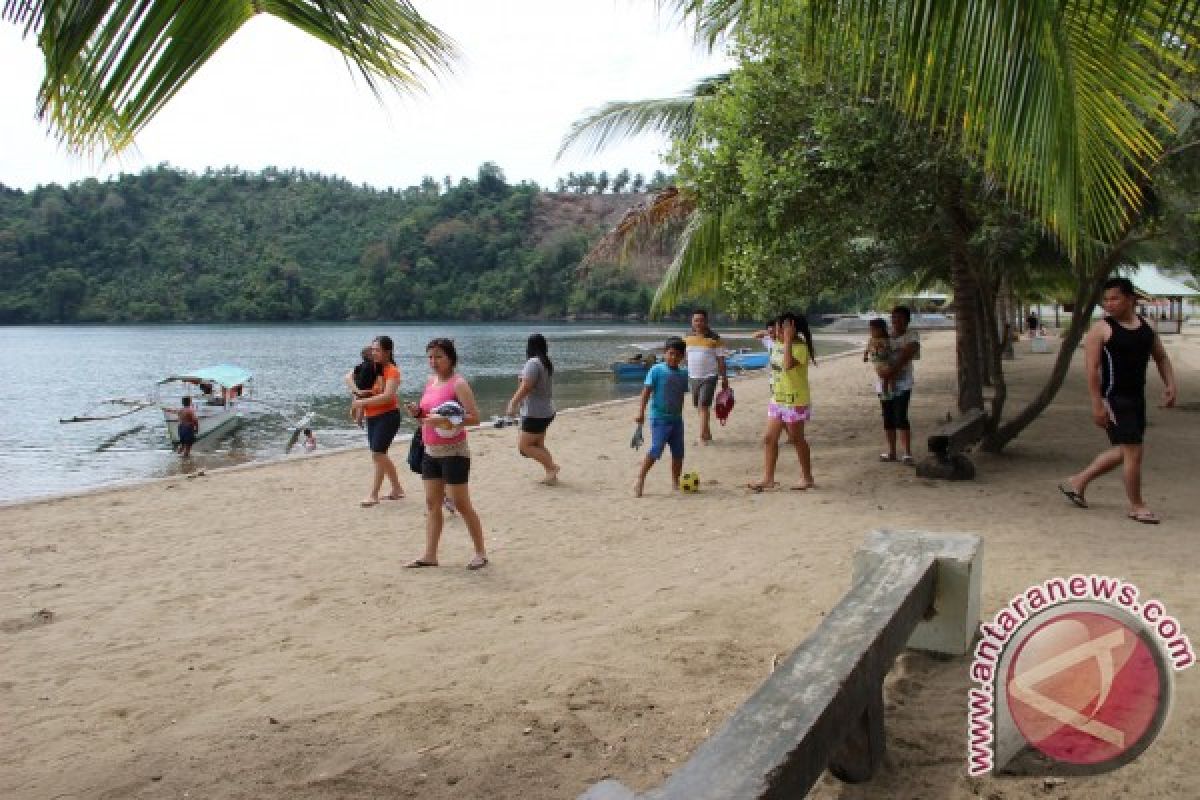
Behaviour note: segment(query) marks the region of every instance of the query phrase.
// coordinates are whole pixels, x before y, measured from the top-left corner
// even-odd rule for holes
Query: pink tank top
[[[448,382],[439,385],[434,378],[427,384],[419,404],[421,410],[423,414],[431,413],[433,409],[448,401],[457,401],[456,388],[459,382],[463,380],[461,376],[455,374]],[[424,425],[422,432],[426,445],[444,445],[455,444],[466,440],[467,434],[465,426],[454,435],[446,438],[437,433],[432,425]]]

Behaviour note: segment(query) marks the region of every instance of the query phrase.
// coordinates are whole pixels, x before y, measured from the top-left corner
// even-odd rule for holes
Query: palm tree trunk
[[[960,413],[973,409],[983,409],[983,389],[984,375],[982,367],[981,340],[979,325],[979,286],[976,274],[972,267],[967,243],[974,226],[962,202],[962,187],[958,184],[949,191],[943,209],[950,223],[951,279],[954,299],[958,395],[957,404]]]
[[[1103,291],[1102,287],[1129,242],[1128,235],[1110,251],[1078,285],[1074,299],[1074,306],[1068,329],[1060,344],[1060,348],[1049,377],[1036,397],[1010,420],[999,426],[990,435],[985,435],[981,447],[986,452],[998,453],[1036,419],[1052,402],[1063,384],[1075,352],[1087,329],[1092,311],[1099,301]]]

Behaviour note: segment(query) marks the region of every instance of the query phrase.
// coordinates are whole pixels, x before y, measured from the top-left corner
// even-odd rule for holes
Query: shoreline
[[[0,510],[101,494],[111,491],[118,491],[202,477],[214,476],[308,459],[366,450],[366,445],[361,443],[328,448],[322,447],[314,452],[276,455],[266,458],[257,458],[246,462],[209,468],[200,468],[192,472],[165,476],[121,479],[65,492],[6,500],[0,500]],[[557,415],[602,408],[637,401],[637,395],[624,398],[618,398],[565,408],[556,412]],[[731,382],[750,380],[760,375],[760,371],[752,370],[731,376]],[[821,357],[822,362],[846,357],[858,352],[854,350],[847,350]],[[401,432],[395,437],[394,444],[407,445],[414,434]],[[494,429],[490,423],[482,423],[467,429],[472,432]],[[394,445],[392,449],[393,461],[397,458]]]
[[[1088,512],[1067,504],[1054,484],[1101,448],[1104,435],[1090,428],[1079,358],[1053,406],[1001,455],[975,454],[977,480],[954,484],[922,480],[910,468],[876,461],[882,438],[867,365],[853,363],[852,350],[810,371],[816,416],[808,428],[818,489],[751,494],[741,486],[759,472],[766,383],[762,376],[736,381],[738,405],[711,447],[696,446],[695,415],[687,412],[685,469],[701,473],[699,494],[669,492],[666,465],[653,468],[640,501],[629,494],[640,455],[627,446],[633,423],[628,398],[563,411],[547,443],[564,468],[559,487],[539,486],[540,469],[517,454],[512,430],[483,427],[472,434],[472,497],[483,520],[491,564],[477,573],[463,569],[472,551],[461,520],[447,520],[438,569],[401,570],[423,543],[424,506],[415,476],[401,471],[409,499],[362,510],[356,505],[371,468],[364,455],[328,451],[135,486],[0,508],[0,628],[8,657],[0,691],[0,795],[18,800],[51,797],[367,798],[571,798],[606,775],[640,791],[659,784],[764,680],[775,657],[796,647],[850,586],[852,555],[872,528],[975,532],[985,537],[982,610],[984,620],[1030,584],[1079,571],[1124,578],[1160,600],[1193,641],[1200,641],[1200,589],[1179,575],[1195,558],[1191,478],[1200,462],[1200,430],[1194,413],[1150,408],[1145,494],[1164,524],[1144,527],[1124,518],[1119,480],[1111,475],[1092,488]],[[906,652],[886,681],[888,756],[877,778],[852,790],[856,797],[1025,797],[1046,792],[1041,778],[968,778],[965,774],[968,659],[941,660]],[[1054,797],[1175,796],[1198,778],[1190,727],[1200,722],[1200,669],[1177,674],[1172,718],[1147,753],[1117,772],[1056,785]],[[924,434],[954,403],[953,335],[925,336],[913,404],[916,452],[923,455]],[[1053,359],[1018,347],[1018,360],[1006,363],[1013,409],[1032,397]],[[1200,339],[1167,341],[1181,381],[1181,401],[1200,407]],[[845,787],[826,775],[809,796],[823,800],[845,797]],[[779,480],[795,475],[795,454],[782,452]]]

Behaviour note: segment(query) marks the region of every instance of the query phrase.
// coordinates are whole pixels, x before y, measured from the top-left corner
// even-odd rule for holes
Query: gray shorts
[[[717,375],[706,378],[693,378],[689,379],[689,386],[691,393],[694,407],[701,408],[709,408],[713,405],[718,379]]]

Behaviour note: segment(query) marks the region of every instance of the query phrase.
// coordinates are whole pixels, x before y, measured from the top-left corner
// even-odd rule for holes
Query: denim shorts
[[[379,415],[366,417],[366,432],[370,451],[374,453],[386,454],[399,429],[401,421],[401,416],[398,409],[394,409]]]
[[[647,455],[654,460],[660,459],[665,448],[669,446],[673,460],[682,460],[684,456],[684,427],[682,419],[664,419],[650,418],[651,442]]]

